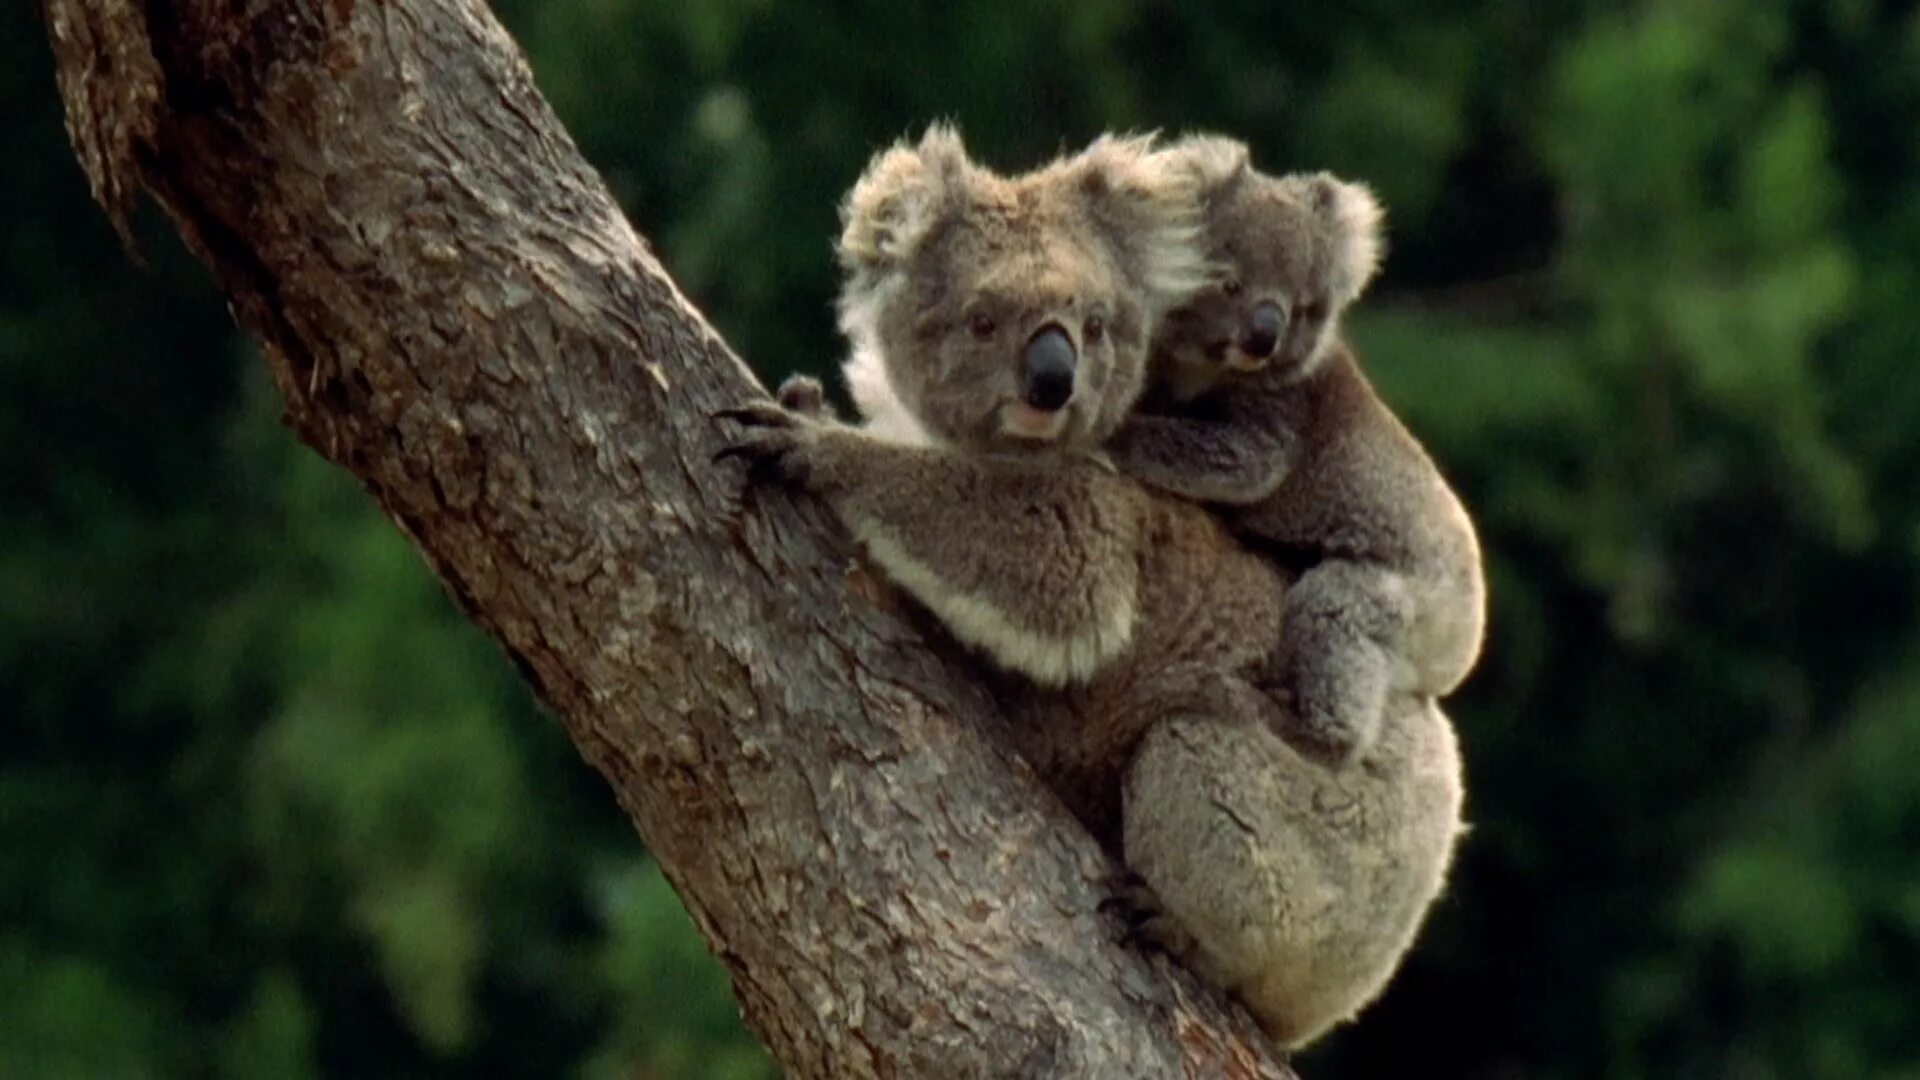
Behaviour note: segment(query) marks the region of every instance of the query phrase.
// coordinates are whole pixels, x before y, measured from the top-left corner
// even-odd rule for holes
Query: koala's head
[[[1184,139],[1160,152],[1188,170],[1199,184],[1205,212],[1205,252],[1223,271],[1217,278],[1169,313],[1154,344],[1164,359],[1178,365],[1246,372],[1279,365],[1299,377],[1314,371],[1335,334],[1339,317],[1372,279],[1381,259],[1383,210],[1367,187],[1323,173],[1270,176],[1251,167],[1246,145],[1230,139],[1203,136]]]
[[[1208,280],[1201,249],[1196,173],[1154,153],[1149,140],[1102,138],[1083,152],[1017,177],[1002,177],[970,161],[954,131],[936,125],[915,146],[899,145],[875,157],[846,200],[838,252],[848,277],[840,302],[840,322],[856,349],[847,371],[856,402],[869,417],[896,407],[936,441],[972,449],[1069,448],[1097,446],[1116,428],[1143,389],[1152,330],[1165,310]]]

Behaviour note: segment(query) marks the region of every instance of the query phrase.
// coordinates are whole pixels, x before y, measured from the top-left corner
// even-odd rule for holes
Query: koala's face
[[[1168,313],[1154,343],[1163,361],[1185,368],[1232,373],[1283,367],[1298,377],[1316,368],[1335,332],[1339,315],[1361,292],[1374,273],[1379,257],[1379,206],[1365,188],[1322,174],[1269,177],[1251,168],[1239,143],[1223,152],[1220,140],[1199,140],[1214,157],[1207,159],[1205,249],[1220,271],[1214,281]],[[1196,154],[1189,143],[1166,152]]]
[[[1002,178],[968,162],[950,133],[936,130],[915,150],[897,148],[875,162],[849,199],[842,254],[854,271],[842,300],[842,323],[857,344],[879,351],[892,392],[922,428],[944,443],[971,449],[1025,450],[1097,447],[1118,426],[1141,392],[1147,365],[1150,326],[1172,297],[1192,290],[1202,278],[1203,265],[1193,238],[1198,210],[1191,185],[1175,178],[1163,186],[1139,170],[1148,159],[1144,144],[1104,140],[1083,154],[1019,177]]]
[[[1147,356],[1143,296],[1121,269],[1111,247],[1058,184],[1016,184],[977,190],[912,262],[898,300],[881,319],[880,330],[892,385],[925,426],[946,442],[969,447],[1089,446],[1104,440],[1139,393]]]

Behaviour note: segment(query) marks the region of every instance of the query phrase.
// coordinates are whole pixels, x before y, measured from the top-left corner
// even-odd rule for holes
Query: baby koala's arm
[[[719,414],[748,428],[722,455],[751,461],[753,478],[786,484],[819,496],[829,505],[884,573],[940,619],[958,639],[987,653],[998,665],[1052,687],[1086,680],[1122,653],[1131,642],[1136,614],[1141,522],[1137,489],[1091,460],[967,455],[936,447],[903,445],[761,402]]]
[[[1293,465],[1299,440],[1279,403],[1285,388],[1258,376],[1236,381],[1224,389],[1217,414],[1210,415],[1191,408],[1184,414],[1134,413],[1105,447],[1117,468],[1138,481],[1173,495],[1196,501],[1242,506],[1260,502],[1279,488]]]

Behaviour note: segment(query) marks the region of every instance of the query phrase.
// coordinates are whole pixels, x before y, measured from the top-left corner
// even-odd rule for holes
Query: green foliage
[[[1331,168],[1370,181],[1388,202],[1393,246],[1385,276],[1350,328],[1380,387],[1455,479],[1479,521],[1493,587],[1493,632],[1481,670],[1449,707],[1463,728],[1474,824],[1452,890],[1395,987],[1365,1021],[1303,1059],[1306,1075],[1920,1077],[1920,783],[1915,585],[1920,563],[1920,305],[1920,15],[1872,0],[1533,4],[1164,5],[1133,1],[939,5],[514,0],[501,8],[557,110],[689,293],[768,375],[834,369],[832,241],[837,200],[872,151],[936,118],[955,118],[986,160],[1018,168],[1109,128],[1217,129],[1247,138],[1270,168]],[[128,268],[65,149],[41,25],[19,4],[0,14],[0,117],[13,149],[0,189],[15,213],[0,241],[0,670],[0,1076],[769,1076],[697,934],[600,783],[351,481],[290,442],[259,364],[162,221],[142,223],[151,272]]]
[[[267,1076],[303,1080],[320,1075],[314,1063],[314,1016],[297,984],[285,972],[268,972],[262,977],[251,998],[224,1031],[219,1052],[219,1073],[230,1080]]]
[[[7,1039],[0,1043],[0,1074],[51,1078],[79,1078],[112,1075],[133,1078],[163,1075],[165,1055],[160,1033],[163,1005],[141,999],[100,965],[76,956],[50,954],[10,941],[0,945],[0,1015],[6,1018]]]

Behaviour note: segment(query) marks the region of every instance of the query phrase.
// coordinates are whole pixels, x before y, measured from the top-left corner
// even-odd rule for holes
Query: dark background
[[[1913,608],[1920,557],[1920,20],[1913,3],[1223,3],[821,4],[728,0],[519,0],[501,7],[551,100],[681,283],[764,375],[832,370],[835,203],[872,151],[936,118],[953,118],[989,164],[1020,170],[1107,129],[1216,129],[1248,139],[1269,169],[1327,168],[1374,183],[1390,210],[1392,253],[1350,329],[1380,387],[1457,483],[1482,528],[1493,592],[1492,636],[1478,672],[1451,704],[1467,754],[1473,832],[1416,953],[1378,1007],[1301,1059],[1308,1077],[1920,1077],[1920,682]],[[43,28],[30,3],[0,8],[0,448],[0,1076],[758,1076],[772,1069],[740,1028],[723,980],[606,791],[350,479],[292,442],[257,357],[157,212],[143,218],[144,273],[123,257],[66,147]]]

